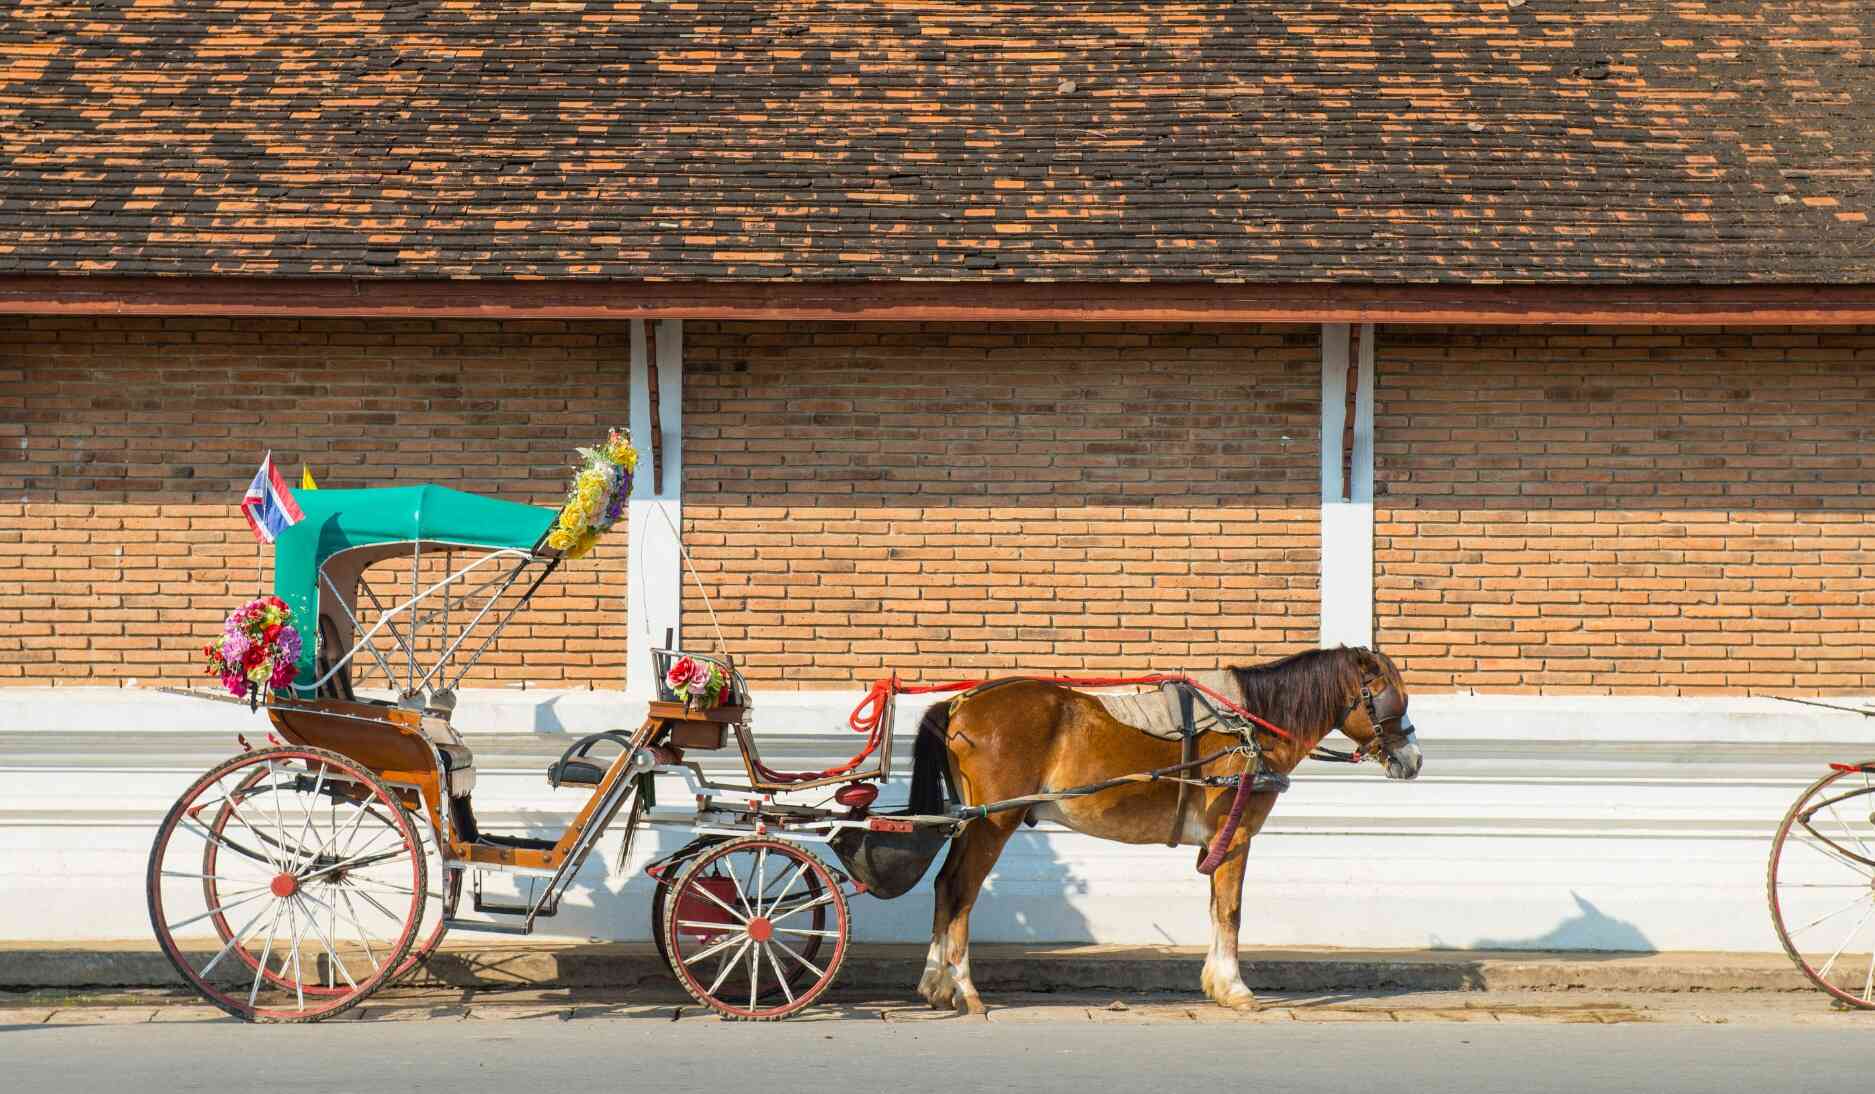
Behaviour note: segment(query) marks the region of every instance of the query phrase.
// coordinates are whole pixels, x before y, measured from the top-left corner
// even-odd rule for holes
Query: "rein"
[[[1375,734],[1368,744],[1348,753],[1317,747],[1310,752],[1309,758],[1334,762],[1359,763],[1374,749],[1381,747],[1381,725],[1386,723],[1378,717],[1375,696],[1391,688],[1392,684],[1383,680],[1384,686],[1377,693],[1372,686],[1374,677],[1363,679],[1358,697],[1351,702],[1328,733],[1345,730],[1346,721],[1356,708],[1364,706]],[[1246,776],[1240,779],[1232,804],[1223,824],[1217,832],[1207,853],[1196,868],[1201,875],[1211,875],[1224,861],[1227,849],[1240,824],[1247,805],[1251,786],[1256,781]],[[1251,763],[1260,763],[1260,753],[1253,755]],[[1403,713],[1384,721],[1399,721]]]

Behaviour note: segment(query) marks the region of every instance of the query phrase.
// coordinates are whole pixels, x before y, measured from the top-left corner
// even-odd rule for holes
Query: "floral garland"
[[[269,595],[251,601],[234,612],[225,620],[221,642],[203,646],[208,673],[220,675],[223,685],[237,698],[258,698],[263,689],[281,689],[295,677],[302,646],[300,635],[290,622],[292,610],[277,597]]]
[[[667,684],[676,695],[687,703],[697,700],[702,708],[707,709],[717,706],[726,690],[728,681],[720,666],[713,663],[702,663],[686,655],[675,662],[667,674]]]
[[[555,526],[546,539],[548,546],[563,553],[568,559],[577,559],[589,552],[601,535],[618,521],[624,512],[638,458],[627,434],[613,428],[602,446],[576,449],[583,459]]]

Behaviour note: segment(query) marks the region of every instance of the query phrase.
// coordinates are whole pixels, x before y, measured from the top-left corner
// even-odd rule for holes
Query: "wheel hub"
[[[771,920],[766,917],[758,916],[753,918],[748,922],[747,931],[750,938],[757,943],[766,943],[774,937],[774,928]]]
[[[299,881],[292,875],[284,872],[277,875],[270,884],[270,890],[274,896],[284,899],[295,894],[299,888]]]

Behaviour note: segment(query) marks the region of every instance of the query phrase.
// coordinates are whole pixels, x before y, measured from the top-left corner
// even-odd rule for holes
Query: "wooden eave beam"
[[[722,319],[803,321],[1501,324],[1522,325],[1855,325],[1875,323],[1875,285],[1470,285],[990,282],[733,282],[323,279],[197,276],[155,277],[0,275],[0,314],[51,316],[282,316],[582,319]]]

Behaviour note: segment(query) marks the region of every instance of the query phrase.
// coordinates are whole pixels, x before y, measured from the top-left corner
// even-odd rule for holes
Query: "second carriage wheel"
[[[160,946],[185,980],[214,1005],[242,1019],[266,1021],[309,1021],[331,1016],[355,1005],[401,972],[422,920],[427,894],[427,868],[417,827],[393,793],[368,769],[338,754],[311,748],[277,748],[239,755],[210,770],[184,793],[160,826],[147,871],[148,907]]]
[[[1773,925],[1786,952],[1811,982],[1846,1006],[1875,1010],[1875,761],[1864,765],[1836,768],[1809,786],[1787,812],[1774,838],[1767,869],[1767,893]]]
[[[695,856],[672,885],[662,926],[668,962],[680,984],[699,1002],[729,1019],[776,1021],[812,1005],[834,981],[846,955],[850,930],[850,914],[839,879],[815,855],[786,840],[763,836],[738,839],[712,846]]]

